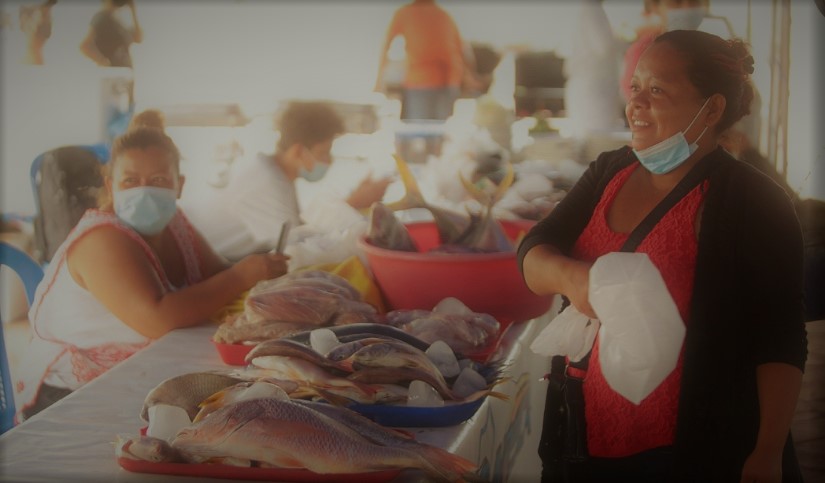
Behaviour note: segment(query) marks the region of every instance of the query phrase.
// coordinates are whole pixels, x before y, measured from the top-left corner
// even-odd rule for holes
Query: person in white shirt
[[[284,222],[289,222],[292,228],[303,223],[294,181],[300,176],[310,182],[322,180],[332,162],[330,151],[335,138],[344,132],[343,121],[331,106],[322,102],[292,102],[283,113],[280,123],[280,135],[274,155],[260,153],[256,156],[239,160],[232,168],[227,186],[215,190],[210,198],[186,206],[191,220],[217,252],[229,260],[236,260],[251,253],[268,251],[276,247]],[[368,175],[345,201],[354,210],[367,210],[373,202],[381,200],[391,179],[387,178],[375,179]]]

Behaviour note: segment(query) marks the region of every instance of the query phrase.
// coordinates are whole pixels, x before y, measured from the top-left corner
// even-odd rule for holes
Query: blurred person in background
[[[280,134],[273,154],[258,153],[253,157],[243,158],[232,164],[227,186],[212,190],[209,199],[186,201],[186,208],[193,222],[217,251],[229,260],[235,260],[252,253],[276,249],[283,225],[286,221],[293,229],[303,224],[302,209],[299,205],[295,182],[300,177],[309,182],[317,182],[324,178],[333,161],[330,151],[335,138],[344,132],[343,120],[329,104],[321,102],[291,102],[283,113],[278,127]],[[362,217],[361,212],[383,197],[392,178],[373,179],[371,175],[363,180],[346,199],[335,205],[342,215],[357,219]]]
[[[621,92],[626,100],[630,98],[630,82],[635,70],[636,65],[641,55],[657,36],[666,31],[675,30],[697,30],[708,13],[708,0],[644,0],[643,23],[637,31],[637,38],[627,49],[624,56],[624,68],[621,79]]]
[[[20,378],[15,384],[19,420],[30,417],[93,379],[171,330],[200,324],[259,281],[273,279],[287,272],[287,257],[279,254],[250,255],[231,267],[213,251],[176,205],[185,180],[179,171],[179,152],[173,141],[161,129],[137,126],[118,138],[114,144],[108,174],[105,178],[106,196],[98,209],[89,209],[55,254],[47,268],[29,313],[33,337],[22,361]]]
[[[618,90],[616,86],[619,80],[618,72],[616,67],[619,56],[615,38],[601,0],[582,0],[580,4],[580,11],[572,49],[572,55],[564,62],[564,69],[567,79],[565,85],[564,100],[573,138],[582,140],[587,138],[590,133],[610,131],[623,126],[621,119],[621,103]]]
[[[26,37],[27,45],[24,63],[35,65],[44,65],[43,49],[46,42],[51,36],[52,30],[52,23],[51,10],[58,0],[48,0],[40,4],[20,6],[19,13],[19,20],[20,28]]]
[[[563,456],[551,450],[556,427],[546,419],[539,450],[544,466],[543,481],[623,481],[646,482],[707,481],[762,482],[802,481],[790,431],[808,350],[803,313],[803,245],[800,227],[790,198],[779,186],[759,171],[733,158],[720,145],[720,135],[750,111],[753,59],[743,41],[690,30],[674,30],[659,35],[642,55],[634,72],[626,114],[632,133],[631,146],[601,154],[555,209],[529,232],[518,249],[518,259],[528,287],[537,294],[563,294],[578,311],[596,320],[589,293],[591,265],[601,256],[619,250],[640,222],[697,166],[708,168],[707,175],[664,215],[637,247],[657,267],[687,330],[675,369],[637,405],[622,396],[608,384],[599,356],[612,350],[595,338],[583,384],[587,457],[581,462],[566,462]]]
[[[83,54],[100,66],[123,67],[133,67],[130,51],[131,43],[141,43],[143,39],[143,33],[139,23],[134,0],[102,0],[102,8],[93,17],[88,31],[80,45],[80,49]],[[117,17],[118,12],[123,6],[128,6],[131,12],[132,26],[127,28]]]
[[[472,79],[472,70],[465,61],[465,51],[459,31],[452,17],[433,0],[414,0],[396,11],[388,28],[381,54],[375,92],[386,92],[384,77],[388,59],[387,54],[394,39],[401,35],[405,40],[406,63],[401,118],[409,120],[445,120],[452,114],[454,102],[460,94],[462,83],[471,90],[481,90],[481,83]]]
[[[129,122],[129,129],[134,129],[140,127],[146,127],[158,129],[165,132],[165,117],[162,111],[155,109],[147,109],[134,115]]]

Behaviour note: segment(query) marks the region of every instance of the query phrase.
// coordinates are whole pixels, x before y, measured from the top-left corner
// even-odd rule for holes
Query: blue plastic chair
[[[5,242],[0,242],[0,265],[7,266],[16,272],[23,283],[27,297],[30,306],[33,302],[36,289],[43,277],[44,273],[40,265],[24,252]],[[0,373],[2,381],[2,394],[0,394],[0,408],[2,412],[2,419],[0,419],[0,435],[14,426],[15,410],[13,388],[2,326],[0,326]]]
[[[44,156],[50,151],[47,151],[37,156],[32,162],[30,169],[30,181],[35,204],[36,212],[40,211],[38,191],[39,191],[39,184],[38,179],[40,173],[40,169]],[[108,145],[104,143],[97,143],[99,144],[85,145],[79,145],[78,147],[85,149],[93,153],[100,161],[103,166],[110,160],[110,149]]]

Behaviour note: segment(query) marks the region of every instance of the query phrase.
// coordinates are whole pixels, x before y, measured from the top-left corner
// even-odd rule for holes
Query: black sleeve
[[[528,233],[519,245],[517,255],[518,267],[522,269],[523,258],[529,250],[538,245],[547,244],[555,246],[563,253],[570,253],[577,239],[591,218],[594,209],[608,181],[622,168],[630,164],[635,159],[630,154],[629,148],[621,148],[619,150],[603,153],[595,161],[591,162],[587,170],[548,216],[538,222]]]
[[[754,357],[753,363],[784,362],[804,369],[807,352],[807,345],[803,306],[803,259],[804,255],[801,228],[791,200],[781,187],[758,173],[752,171],[743,173],[739,180],[748,187],[749,194],[742,204],[740,230],[737,234],[736,266],[740,273],[742,285],[742,309],[747,317],[744,324],[753,331]]]

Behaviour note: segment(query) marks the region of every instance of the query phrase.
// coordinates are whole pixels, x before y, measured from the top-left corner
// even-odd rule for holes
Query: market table
[[[192,478],[127,472],[118,465],[114,453],[115,435],[135,436],[143,424],[138,416],[145,397],[152,388],[167,378],[186,373],[226,368],[210,340],[217,327],[212,324],[171,332],[112,369],[42,412],[0,436],[0,481],[23,482],[85,481],[128,482],[192,481]],[[461,424],[443,428],[409,428],[419,441],[434,445],[465,457],[479,465],[479,474],[490,481],[539,481],[540,465],[536,450],[543,407],[544,383],[539,381],[547,365],[547,359],[534,355],[529,349],[529,344],[554,313],[553,309],[539,318],[509,326],[502,337],[499,349],[492,357],[504,360],[508,380],[495,387],[509,396],[508,402],[488,397],[473,417]],[[409,481],[415,477],[403,471],[397,480]],[[197,480],[201,481],[226,482],[220,479]]]

